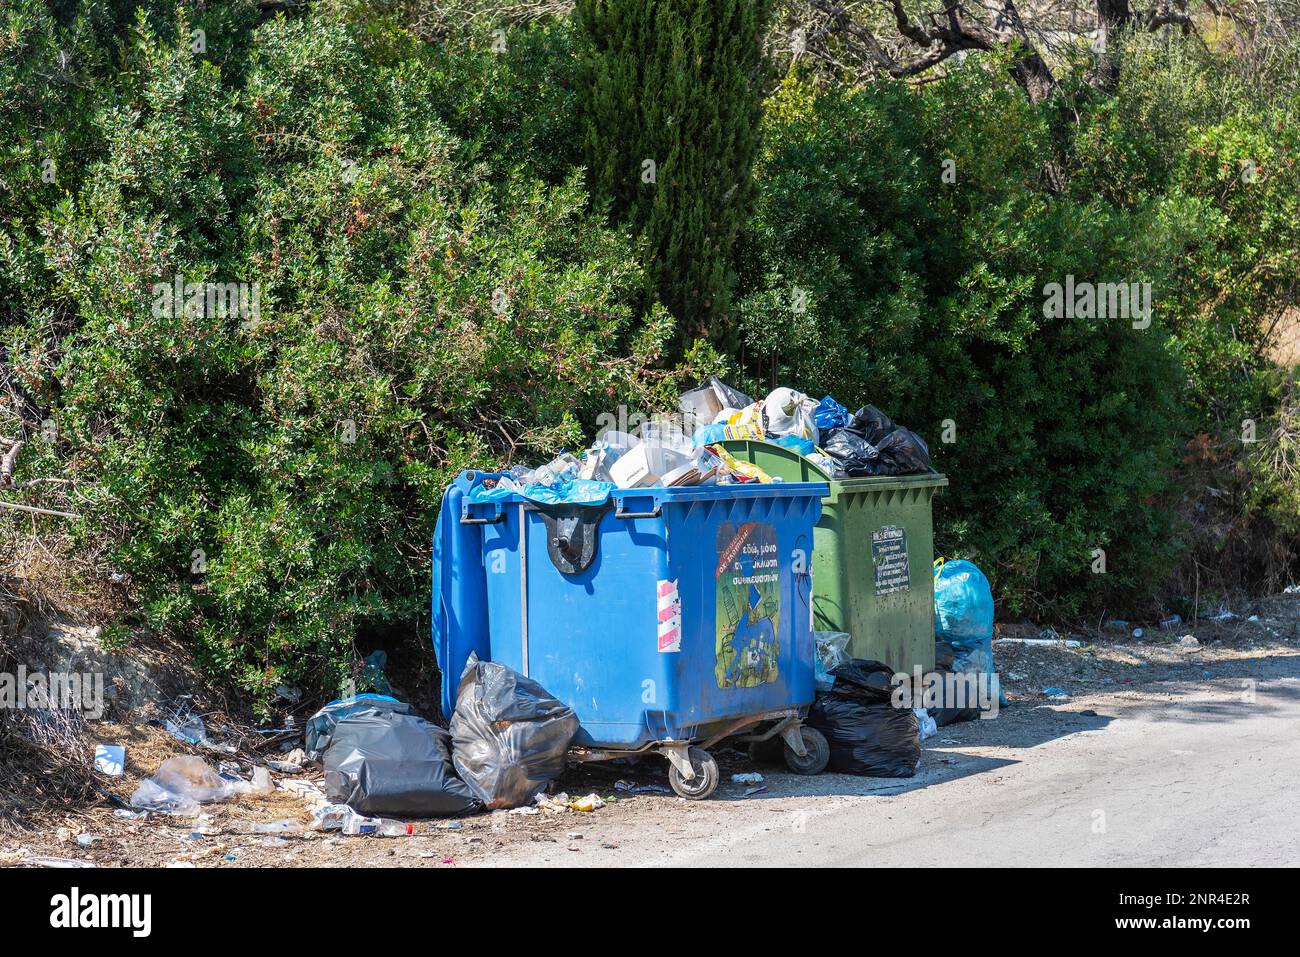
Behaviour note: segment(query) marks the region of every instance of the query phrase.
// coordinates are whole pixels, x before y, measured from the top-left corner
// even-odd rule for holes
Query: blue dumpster
[[[473,490],[496,475],[464,472],[449,491],[435,544],[434,630],[447,714],[454,707],[455,679],[471,651],[528,675],[575,710],[582,724],[570,756],[577,760],[605,760],[656,751],[668,758],[670,783],[682,797],[705,798],[717,784],[717,767],[706,748],[727,736],[745,734],[750,741],[782,736],[791,768],[813,774],[825,766],[825,741],[800,720],[815,698],[810,573],[814,530],[828,486],[823,483],[740,484],[677,488],[613,489],[601,504],[541,504],[513,492],[482,502]]]

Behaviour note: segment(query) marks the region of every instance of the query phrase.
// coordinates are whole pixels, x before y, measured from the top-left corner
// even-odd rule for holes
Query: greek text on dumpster
[[[871,532],[873,562],[875,570],[875,593],[878,597],[910,590],[910,576],[905,528],[895,526],[884,526]]]

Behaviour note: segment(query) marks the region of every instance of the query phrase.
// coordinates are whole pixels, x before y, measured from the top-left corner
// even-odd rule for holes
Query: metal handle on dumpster
[[[505,517],[505,513],[498,503],[496,506],[495,513],[490,517],[474,517],[470,511],[471,504],[467,502],[463,506],[460,520],[461,524],[474,525],[479,525],[496,524],[502,522]]]
[[[468,515],[462,515],[460,520],[462,524],[475,525],[495,524],[504,520],[504,514],[498,514],[491,518],[475,518]]]
[[[652,511],[644,512],[634,512],[624,510],[624,502],[620,501],[616,503],[615,517],[622,519],[647,519],[660,517],[661,513],[661,507],[660,503],[656,502]]]

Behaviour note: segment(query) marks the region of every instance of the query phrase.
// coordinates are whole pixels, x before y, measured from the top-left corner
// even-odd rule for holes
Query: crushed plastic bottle
[[[270,822],[259,822],[254,824],[251,829],[252,833],[263,834],[301,833],[303,829],[302,824],[295,820],[284,819]]]

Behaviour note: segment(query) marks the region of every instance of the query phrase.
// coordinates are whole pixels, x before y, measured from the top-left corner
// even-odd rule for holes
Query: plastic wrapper
[[[453,760],[456,770],[478,798],[490,809],[521,807],[532,804],[535,796],[551,781],[563,772],[568,747],[580,724],[572,709],[550,695],[536,682],[503,665],[479,660],[477,655],[471,654],[461,677],[450,727],[453,744]]]
[[[895,707],[893,703],[892,670],[882,662],[855,659],[833,668],[834,687],[828,692],[819,692],[809,715],[808,723],[822,732],[830,747],[829,769],[837,772],[880,777],[912,777],[919,765],[921,753],[917,716],[910,707]]]
[[[338,721],[324,755],[325,792],[333,804],[344,804],[366,816],[432,817],[473,813],[482,807],[473,792],[454,772],[450,755],[450,737],[447,732],[418,716],[374,709],[348,715]]]
[[[742,481],[753,481],[765,483],[770,483],[772,479],[767,472],[755,464],[739,460],[728,452],[720,445],[708,446],[710,452],[718,457],[722,462],[726,470]]]
[[[850,633],[835,631],[814,631],[815,651],[814,668],[816,689],[827,692],[833,686],[834,680],[830,673],[836,667],[851,660],[847,650],[851,637]]]
[[[186,816],[196,813],[199,804],[233,800],[238,790],[233,783],[221,777],[218,771],[198,756],[187,755],[167,758],[155,774],[141,782],[130,801],[133,807]]]

